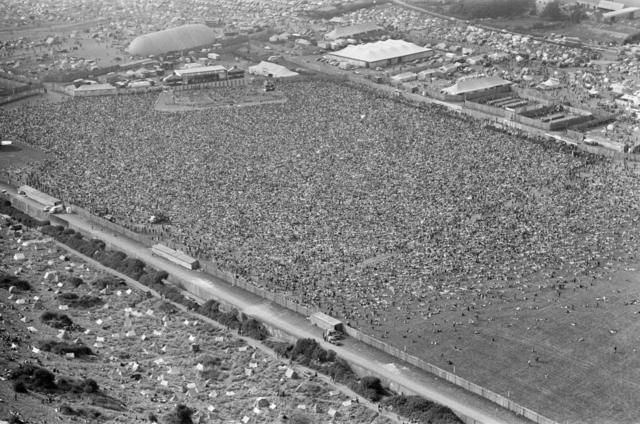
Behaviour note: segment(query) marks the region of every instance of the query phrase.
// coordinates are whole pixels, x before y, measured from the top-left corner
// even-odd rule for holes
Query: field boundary
[[[348,325],[343,325],[345,333],[359,341],[384,352],[400,360],[408,363],[422,370],[439,377],[455,385],[484,398],[497,405],[539,424],[557,424],[559,423],[515,402],[506,397],[434,365],[415,356],[408,354],[400,349],[366,334]],[[235,286],[260,297],[266,299],[301,315],[308,317],[314,313],[319,311],[293,301],[285,295],[272,292],[256,286],[240,277],[221,270],[211,261],[196,258],[200,263],[201,270],[230,285]],[[71,212],[81,216],[94,225],[104,228],[131,239],[149,248],[157,242],[162,243],[175,250],[183,250],[180,246],[156,235],[149,237],[144,236],[122,226],[99,217],[80,207],[71,204],[70,208]],[[17,182],[12,180],[6,175],[0,175],[0,181],[15,187]],[[190,292],[186,286],[182,288]],[[196,297],[200,297],[197,293],[193,293]]]

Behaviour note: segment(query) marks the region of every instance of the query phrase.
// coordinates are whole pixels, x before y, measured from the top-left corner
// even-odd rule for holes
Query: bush
[[[88,356],[93,355],[92,349],[83,344],[70,344],[65,342],[61,342],[51,340],[47,341],[42,341],[38,343],[40,349],[48,352],[52,352],[56,354],[63,355],[69,353],[73,353],[77,357]]]
[[[11,203],[7,201],[0,205],[0,213],[11,216],[11,218],[28,227],[35,228],[45,226],[51,223],[48,221],[43,221],[35,219],[28,215],[11,206]]]
[[[59,377],[57,386],[59,390],[63,392],[69,393],[80,394],[84,393],[87,394],[93,394],[98,392],[99,390],[98,384],[92,379],[87,379],[83,380],[75,379],[67,377]]]
[[[176,408],[165,417],[165,424],[192,424],[191,416],[195,411],[190,408],[184,405],[180,404],[176,406]]]
[[[364,397],[370,400],[375,402],[379,401],[382,397],[386,395],[386,390],[382,386],[380,379],[376,377],[371,376],[367,376],[351,385],[352,390]]]
[[[40,392],[52,392],[56,390],[55,375],[46,369],[29,364],[23,364],[11,372],[9,378],[14,381],[14,388],[17,387]]]
[[[381,403],[385,406],[391,406],[395,412],[414,421],[427,422],[434,422],[446,424],[456,424],[462,422],[450,409],[417,396],[402,396],[396,395],[383,400]]]
[[[16,393],[27,393],[27,389],[23,381],[17,381],[13,383],[13,388]]]
[[[139,280],[139,282],[142,284],[149,287],[152,287],[156,285],[164,285],[162,280],[166,280],[168,277],[168,273],[165,271],[151,271],[153,272],[143,274]]]
[[[240,322],[238,318],[238,312],[235,308],[230,311],[226,312],[219,311],[220,304],[214,300],[209,300],[198,307],[197,310],[198,313],[207,317],[214,320],[218,321],[220,324],[228,326],[230,328],[236,329],[240,328]]]
[[[241,328],[241,334],[244,336],[250,337],[256,340],[265,340],[269,335],[267,329],[258,321],[252,318],[242,321]]]
[[[101,417],[101,413],[95,409],[87,408],[81,408],[75,409],[71,407],[71,406],[67,404],[63,404],[60,408],[60,413],[64,415],[75,416],[86,418],[93,420],[97,419]]]
[[[98,290],[108,289],[109,290],[113,290],[119,287],[127,285],[122,279],[111,276],[107,276],[99,279],[93,282],[92,286]]]
[[[54,238],[58,237],[59,235],[63,233],[64,229],[64,227],[60,225],[53,226],[51,225],[47,225],[42,227],[41,232],[46,235],[50,236]]]
[[[99,297],[88,295],[84,295],[80,297],[74,293],[60,293],[57,298],[61,304],[67,305],[71,308],[90,308],[101,305],[105,302]]]
[[[343,359],[338,357],[334,362],[330,362],[328,366],[324,368],[324,373],[332,377],[335,381],[349,385],[351,382],[357,378],[348,363]]]
[[[291,358],[300,361],[313,361],[321,363],[327,362],[328,355],[326,350],[325,350],[313,339],[298,339],[291,353]]]
[[[45,311],[40,318],[41,321],[51,327],[59,329],[71,329],[73,326],[73,322],[67,315],[56,312],[49,311]]]
[[[287,358],[289,358],[294,347],[293,345],[289,343],[276,340],[266,340],[265,345],[272,349],[280,356]]]
[[[82,278],[78,277],[72,277],[68,279],[68,282],[75,288],[79,287],[80,285],[84,284],[84,282]]]
[[[30,284],[26,281],[19,279],[18,277],[2,273],[0,273],[0,288],[4,289],[8,289],[12,286],[22,291],[27,291],[31,290]]]

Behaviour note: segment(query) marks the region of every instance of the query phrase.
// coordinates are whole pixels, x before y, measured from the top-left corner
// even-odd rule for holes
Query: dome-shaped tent
[[[128,48],[128,52],[133,55],[146,57],[150,55],[159,55],[175,51],[190,50],[200,46],[211,44],[215,42],[217,35],[216,31],[203,24],[189,24],[143,35],[136,38],[131,42]]]

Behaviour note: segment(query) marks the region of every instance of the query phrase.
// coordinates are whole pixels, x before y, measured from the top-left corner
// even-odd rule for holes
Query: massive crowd
[[[573,154],[560,148],[498,132],[466,117],[453,116],[435,107],[414,108],[349,85],[320,80],[279,84],[289,101],[285,104],[164,114],[153,110],[156,95],[105,97],[23,107],[0,112],[3,137],[38,146],[51,153],[51,160],[11,172],[69,202],[92,209],[106,209],[121,222],[143,223],[159,211],[171,218],[166,234],[192,254],[213,260],[219,267],[275,292],[280,292],[355,324],[373,324],[391,313],[434,312],[441,298],[477,299],[507,286],[532,287],[542,281],[548,286],[601,273],[605,264],[635,261],[640,203],[640,177],[631,169],[601,159]]]

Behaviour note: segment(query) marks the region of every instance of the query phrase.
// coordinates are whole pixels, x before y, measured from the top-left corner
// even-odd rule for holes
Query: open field
[[[10,136],[42,147],[53,155],[45,164],[14,172],[46,191],[89,208],[107,208],[118,219],[142,223],[158,209],[170,216],[171,226],[165,236],[185,245],[187,251],[214,259],[220,267],[320,308],[430,361],[455,372],[559,421],[602,423],[634,422],[638,395],[637,338],[632,329],[636,321],[638,216],[640,185],[637,172],[625,166],[482,128],[480,123],[449,115],[436,108],[415,109],[349,86],[317,81],[281,84],[288,101],[284,104],[169,115],[153,111],[154,95],[83,100],[10,110],[0,116]],[[23,116],[29,116],[32,123],[24,125]]]
[[[299,378],[291,379],[284,377],[288,364],[265,353],[226,331],[198,320],[166,303],[129,288],[116,278],[93,268],[70,256],[52,241],[32,230],[14,232],[4,221],[0,231],[0,274],[3,278],[0,290],[3,337],[0,359],[11,372],[26,363],[52,371],[59,388],[47,390],[37,384],[26,393],[15,393],[13,386],[17,380],[3,378],[0,384],[0,419],[6,420],[15,415],[28,424],[78,422],[75,412],[96,422],[144,423],[156,416],[162,424],[169,423],[166,417],[180,403],[194,410],[193,422],[240,422],[246,416],[251,423],[297,422],[302,423],[340,422],[387,424],[390,420],[359,404],[342,405],[348,398],[322,379],[301,373]],[[78,380],[93,379],[99,389],[80,393],[66,392],[62,389],[64,377]],[[52,345],[67,343],[62,349],[76,352],[73,358],[49,350]],[[7,285],[7,274],[28,282],[32,289],[21,289],[15,281]],[[331,407],[340,412],[334,420],[326,413]],[[199,344],[200,352],[192,353],[191,344]],[[91,350],[88,356],[79,354],[87,348]]]

